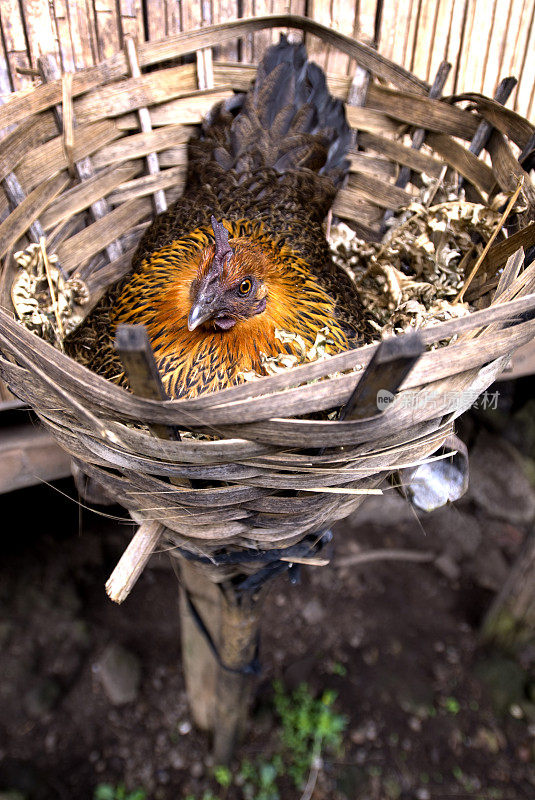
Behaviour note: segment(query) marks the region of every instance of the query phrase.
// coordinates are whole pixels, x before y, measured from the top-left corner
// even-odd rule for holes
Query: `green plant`
[[[232,774],[230,770],[227,766],[219,765],[215,767],[213,772],[215,780],[224,788],[228,788],[232,782]]]
[[[337,694],[329,689],[319,698],[314,698],[306,684],[302,684],[290,695],[286,694],[280,682],[274,682],[275,707],[282,724],[281,740],[288,753],[288,772],[297,788],[302,786],[313,763],[319,761],[323,750],[338,752],[341,748],[343,732],[347,724],[346,718],[334,711],[332,707]]]
[[[283,761],[280,755],[275,755],[271,761],[258,760],[254,764],[247,760],[243,760],[238,776],[238,781],[242,786],[243,793],[245,800],[279,800],[279,793],[276,780],[278,776],[284,774],[284,766]]]
[[[347,675],[347,669],[341,662],[335,661],[330,666],[330,670],[332,674],[337,676],[344,677]]]
[[[325,691],[320,698],[315,698],[305,683],[292,693],[286,693],[280,682],[274,682],[274,698],[275,710],[281,722],[279,751],[270,759],[243,760],[237,774],[233,775],[228,767],[220,765],[213,768],[213,779],[224,789],[229,789],[233,782],[241,788],[244,800],[280,800],[278,779],[288,776],[299,790],[303,786],[311,770],[321,768],[321,757],[324,752],[338,752],[342,743],[342,735],[347,723],[346,718],[333,710],[336,693],[329,690]],[[190,795],[185,800],[218,800],[212,793],[206,792],[201,799]]]
[[[444,708],[450,713],[454,715],[458,714],[461,707],[459,701],[454,697],[451,696],[444,699]]]
[[[115,785],[103,783],[97,785],[94,792],[94,800],[146,800],[147,796],[145,790],[138,788],[128,793],[123,783]]]

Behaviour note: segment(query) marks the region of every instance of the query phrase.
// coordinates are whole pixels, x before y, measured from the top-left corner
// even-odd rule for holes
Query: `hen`
[[[201,136],[189,142],[186,189],[182,197],[147,228],[133,259],[132,272],[111,290],[67,343],[67,352],[107,378],[126,384],[121,365],[112,345],[118,323],[145,324],[164,386],[170,397],[193,397],[243,382],[245,372],[265,373],[264,358],[284,353],[300,355],[300,343],[275,335],[279,329],[297,335],[311,348],[321,330],[327,328],[327,353],[332,354],[357,345],[363,314],[351,279],[333,263],[321,225],[348,170],[347,153],[351,137],[342,102],[330,96],[322,69],[307,60],[305,49],[282,38],[279,44],[269,49],[259,67],[255,84],[247,94],[234,97],[215,107],[203,125]]]

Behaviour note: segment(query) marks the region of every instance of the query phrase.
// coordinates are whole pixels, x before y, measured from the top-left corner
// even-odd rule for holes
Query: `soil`
[[[531,525],[529,501],[523,518],[516,494],[509,494],[507,477],[521,462],[514,453],[496,483],[491,511],[485,506],[485,455],[504,445],[494,422],[481,433],[481,420],[471,419],[466,426],[469,440],[479,449],[470,493],[454,506],[419,515],[393,490],[367,501],[359,512],[336,526],[330,566],[304,569],[298,586],[281,577],[274,581],[265,606],[261,653],[263,670],[247,735],[235,760],[267,758],[277,742],[277,724],[272,705],[272,680],[279,677],[290,690],[305,680],[316,694],[328,688],[337,691],[336,710],[348,717],[342,753],[326,758],[312,798],[342,800],[439,800],[443,798],[479,798],[483,800],[528,800],[535,797],[535,697],[535,652],[527,646],[515,658],[478,647],[478,628],[494,593],[501,585]],[[1,572],[0,665],[0,797],[15,797],[15,789],[27,800],[92,798],[96,785],[106,782],[144,788],[150,800],[178,800],[211,790],[217,798],[242,799],[240,789],[222,790],[211,777],[208,736],[191,727],[180,664],[176,577],[165,553],[155,555],[125,604],[118,608],[107,599],[103,585],[133,533],[120,508],[88,510],[79,507],[73,483],[65,480],[52,487],[41,486],[0,497],[0,513],[4,522]],[[111,645],[123,647],[135,664],[134,676],[127,674],[134,700],[114,706],[102,680],[103,655]],[[386,547],[426,551],[435,559],[431,562],[381,561],[345,567],[342,560],[365,549]],[[299,800],[303,792],[281,783],[282,800]]]

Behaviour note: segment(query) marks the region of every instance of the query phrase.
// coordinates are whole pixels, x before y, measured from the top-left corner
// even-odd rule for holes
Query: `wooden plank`
[[[57,131],[52,114],[48,113],[34,117],[30,117],[22,123],[2,140],[2,145],[0,149],[0,182],[7,175],[15,170],[24,156],[55,135]]]
[[[528,174],[522,168],[515,157],[505,137],[499,132],[495,130],[489,140],[487,147],[498,182],[503,191],[515,191],[519,181],[523,180],[523,186],[522,191],[530,205],[535,205],[535,189]]]
[[[535,67],[533,54],[535,50],[535,4],[532,5],[529,29],[529,34],[524,55],[522,61],[516,100],[517,107],[525,113],[532,106],[534,97],[533,88],[535,80]]]
[[[353,221],[356,219],[365,227],[373,229],[377,226],[383,215],[382,208],[371,202],[365,200],[360,192],[353,190],[348,186],[338,192],[333,207],[333,212],[338,216]]]
[[[455,92],[462,91],[467,84],[467,76],[470,81],[469,64],[470,60],[469,43],[472,42],[472,37],[474,29],[474,20],[476,8],[476,0],[471,0],[468,2],[465,1],[463,12],[463,19],[461,31],[461,36],[459,44],[459,57],[457,61],[457,67],[455,85]]]
[[[156,175],[146,175],[140,178],[124,182],[113,192],[108,196],[108,202],[112,205],[116,205],[138,197],[146,196],[158,190],[171,189],[181,192],[184,188],[186,176],[186,165],[163,170]]]
[[[144,40],[143,5],[142,0],[120,0],[120,24],[123,41],[125,36],[130,36],[136,39],[140,42]]]
[[[50,13],[54,18],[58,39],[58,44],[61,67],[63,72],[74,72],[76,68],[76,60],[74,51],[68,12],[68,8],[66,0],[50,0]]]
[[[367,152],[352,149],[348,155],[350,162],[350,171],[367,174],[380,178],[392,179],[396,177],[397,171],[395,164],[391,161],[381,156],[375,156]]]
[[[331,4],[330,0],[310,0],[309,7],[310,16],[317,21],[329,28],[333,27],[332,23]],[[326,72],[328,59],[329,49],[324,42],[316,37],[311,38],[307,37],[307,49],[310,58],[322,67]]]
[[[272,35],[270,30],[266,29],[256,32],[252,35],[253,43],[252,49],[253,53],[253,61],[258,64],[266,50],[272,42]],[[272,0],[253,0],[252,5],[252,14],[255,16],[264,16],[272,13]]]
[[[474,0],[474,20],[470,38],[465,47],[465,65],[464,86],[471,86],[470,91],[484,92],[485,72],[489,57],[489,49],[491,42],[491,34],[495,23],[496,7],[496,0]]]
[[[247,91],[256,75],[256,66],[247,65],[220,61],[213,61],[214,83],[215,86],[231,86],[235,89]],[[330,71],[326,76],[329,90],[333,96],[346,100],[351,86],[352,80],[350,76],[336,74]]]
[[[50,12],[48,0],[19,0],[24,14],[24,23],[30,54],[30,62],[32,67],[36,68],[38,57],[47,54],[54,54],[59,60],[60,54],[55,22]]]
[[[97,46],[98,56],[99,60],[105,59],[117,53],[122,48],[122,39],[120,29],[120,24],[117,4],[115,0],[94,0],[94,11],[96,23]]]
[[[117,328],[114,347],[120,358],[129,382],[131,390],[136,395],[156,400],[169,400],[163,385],[145,325],[130,325],[120,324]],[[150,428],[158,438],[169,439],[180,441],[180,435],[177,428],[169,426],[154,424]],[[192,485],[188,483],[179,482],[178,485]]]
[[[352,172],[349,177],[347,189],[355,191],[363,198],[383,208],[397,208],[401,206],[409,205],[414,198],[411,194],[391,184],[376,178],[371,175]]]
[[[352,106],[346,106],[346,114],[348,122],[353,129],[360,131],[366,131],[379,135],[388,134],[395,135],[399,133],[401,126],[384,113],[370,109]]]
[[[428,143],[452,166],[465,178],[476,186],[480,191],[488,193],[494,187],[495,177],[490,167],[471,153],[451,137],[438,133],[430,132],[427,136]]]
[[[441,61],[447,61],[452,64],[452,69],[443,88],[443,94],[447,95],[452,90],[455,70],[455,65],[448,57],[448,50],[450,46],[451,31],[455,10],[455,0],[440,0],[437,7],[436,24],[436,38],[431,44],[431,49],[429,61],[429,75],[435,75],[440,65]]]
[[[6,176],[2,182],[2,187],[11,209],[15,209],[28,200],[15,174],[11,173]],[[39,243],[44,234],[43,229],[38,219],[34,219],[30,224],[27,231],[27,236],[31,242]],[[4,221],[7,226],[10,218],[6,218]],[[5,273],[9,272],[9,267],[6,267]]]
[[[253,34],[247,34],[239,40],[238,53],[240,61],[250,64],[254,62],[254,38]],[[240,6],[238,9],[238,15],[245,18],[253,16],[254,12],[255,0],[241,0]]]
[[[68,21],[74,61],[75,70],[89,67],[99,61],[96,37],[95,19],[92,10],[92,0],[64,0]]]
[[[484,264],[487,271],[492,274],[500,267],[504,265],[508,257],[514,254],[519,247],[527,248],[535,245],[535,222],[513,234],[503,241],[493,245],[490,249],[485,260]]]
[[[529,36],[529,20],[530,12],[533,6],[531,0],[511,0],[507,16],[504,20],[505,24],[502,29],[502,37],[499,60],[498,78],[509,75],[520,78],[522,71],[522,66]],[[513,109],[519,110],[517,92],[513,98]]]
[[[0,4],[0,17],[1,31],[5,46],[11,86],[16,91],[32,83],[27,78],[22,76],[17,71],[18,67],[26,68],[30,67],[30,58],[27,46],[22,18],[18,0],[3,0]],[[0,123],[0,129],[4,126]]]
[[[453,66],[451,82],[452,92],[458,91],[459,69],[459,63],[464,45],[465,17],[468,5],[466,0],[454,0],[449,23],[447,43],[445,57]]]
[[[394,398],[394,396],[424,351],[424,344],[419,333],[415,332],[407,335],[401,339],[391,337],[382,341],[367,366],[350,398],[340,411],[339,420],[362,419],[373,417],[383,412]]]
[[[35,485],[43,481],[49,482],[70,476],[71,472],[71,458],[42,427],[29,423],[25,425],[18,425],[3,429],[0,439],[0,494]]]
[[[493,96],[499,82],[504,76],[507,77],[510,73],[504,73],[503,70],[502,58],[507,36],[514,34],[508,31],[511,23],[510,13],[514,4],[514,0],[496,0],[494,16],[494,23],[489,33],[489,38],[486,62],[484,66],[483,75],[482,92],[488,96]]]
[[[131,75],[134,79],[142,76],[139,66],[135,41],[129,35],[125,41],[125,47]],[[149,111],[147,107],[140,107],[137,112],[139,118],[141,131],[147,135],[152,132],[152,126]],[[167,203],[163,188],[157,188],[153,195],[154,210],[157,215],[167,210]],[[146,163],[149,174],[156,177],[160,171],[160,167],[156,151],[149,151],[146,156]]]
[[[201,28],[202,22],[202,0],[189,0],[186,2],[181,4],[182,14],[182,31],[190,31]]]
[[[399,46],[401,50],[395,48],[393,60],[406,66],[406,68],[411,69],[417,32],[417,22],[418,18],[417,13],[419,0],[409,0],[403,8],[395,9],[395,19],[390,24],[395,39],[399,41]],[[386,23],[393,11],[388,12],[384,9],[382,17],[382,26]],[[393,5],[396,6],[395,0]]]
[[[94,176],[94,170],[91,160],[87,157],[77,160],[74,155],[74,129],[77,122],[74,115],[72,98],[70,89],[72,85],[72,74],[65,74],[63,81],[63,92],[62,105],[54,107],[53,111],[59,131],[63,133],[63,147],[68,163],[68,173],[82,181],[88,180]],[[44,82],[58,78],[59,68],[56,60],[53,56],[47,55],[38,59],[38,68]],[[90,210],[91,216],[95,220],[100,218],[110,211],[106,199],[98,198],[91,205]],[[106,249],[109,260],[113,261],[121,255],[122,251],[120,243],[116,241],[109,244]]]
[[[429,99],[439,99],[450,71],[451,66],[448,62],[442,62],[440,65],[432,85],[429,91]],[[415,150],[419,150],[425,142],[426,128],[416,128],[411,135],[411,148]],[[411,171],[407,166],[403,166],[396,180],[395,185],[403,190],[411,179]],[[385,224],[392,214],[389,210],[385,216]]]
[[[419,13],[418,18],[416,39],[412,62],[411,69],[415,74],[425,80],[428,80],[431,73],[431,58],[433,49],[437,42],[437,19],[440,3],[435,0],[423,0],[418,6]]]
[[[159,543],[165,527],[160,522],[147,521],[142,523],[130,541],[120,560],[105,584],[106,592],[112,601],[121,604],[128,596],[144,569]]]
[[[213,23],[215,24],[233,19],[237,19],[239,17],[237,0],[213,0],[212,5],[212,20],[205,19],[203,23],[207,24]],[[238,41],[232,41],[222,45],[217,48],[217,57],[225,61],[238,62]]]
[[[378,0],[360,0],[360,2],[355,4],[355,12],[354,31],[353,35],[361,41],[369,43],[374,43],[376,32],[376,19],[378,7]],[[388,13],[384,10],[382,15],[383,23]],[[379,40],[380,34],[377,38]]]
[[[274,16],[269,18],[239,20],[219,26],[210,26],[196,32],[169,37],[163,41],[143,43],[139,49],[140,67],[152,65],[206,47],[211,47],[240,35],[267,27],[272,24],[291,25],[324,38],[327,43],[335,44],[340,50],[356,60],[360,66],[401,88],[423,94],[428,90],[428,86],[400,66],[393,64],[369,47],[334,32],[310,20],[299,17]],[[61,87],[59,83],[37,87],[28,97],[13,97],[5,105],[0,107],[0,129],[59,102],[61,97]],[[97,66],[88,68],[75,74],[73,81],[73,98],[106,81],[110,81],[126,75],[127,69],[124,53],[118,53]]]
[[[410,0],[399,0],[399,3],[394,0],[384,0],[383,5],[383,11],[378,46],[379,51],[386,57],[391,60],[398,60],[401,64],[403,60],[403,49],[404,33],[406,36],[407,24],[402,34],[399,33],[397,23],[398,14],[402,15],[404,19],[408,22],[409,16]],[[356,8],[356,15],[360,9]]]

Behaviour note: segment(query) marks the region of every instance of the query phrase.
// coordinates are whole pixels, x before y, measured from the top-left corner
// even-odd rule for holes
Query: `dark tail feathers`
[[[282,34],[279,44],[270,47],[259,66],[254,87],[240,100],[233,98],[208,119],[204,127],[205,141],[211,139],[214,143],[213,157],[225,170],[232,169],[239,173],[251,172],[263,167],[271,168],[281,174],[303,168],[310,169],[331,179],[336,187],[340,185],[349,167],[346,157],[350,143],[350,129],[346,119],[343,102],[330,96],[323,70],[317,65],[308,61],[303,44],[290,44]],[[240,108],[239,112],[229,125],[229,112],[236,112]]]

